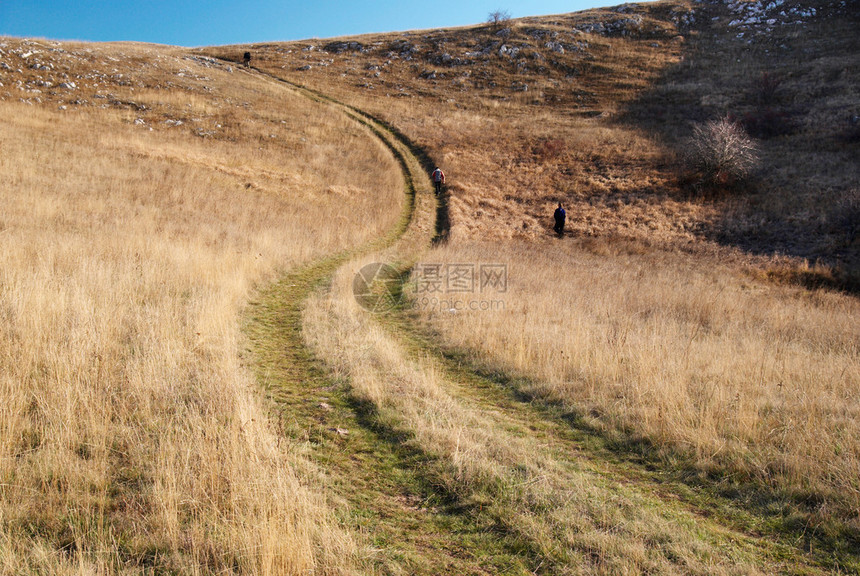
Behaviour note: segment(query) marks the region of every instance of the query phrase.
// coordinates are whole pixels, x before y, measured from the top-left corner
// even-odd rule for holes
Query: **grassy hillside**
[[[249,47],[257,67],[354,103],[399,127],[448,170],[452,234],[471,237],[538,239],[548,236],[554,204],[560,200],[570,207],[569,227],[578,237],[618,237],[670,248],[721,249],[721,256],[737,255],[773,276],[853,287],[857,272],[857,63],[857,2],[784,2],[659,2],[549,17],[516,19],[505,24],[317,41],[205,50],[232,59]],[[761,159],[750,182],[729,190],[700,190],[680,158],[695,124],[726,116],[742,120],[758,139]]]
[[[858,451],[857,437],[858,343],[856,299],[838,291],[856,288],[857,245],[857,3],[661,2],[482,26],[305,42],[206,49],[205,53],[228,59],[249,48],[258,69],[337,97],[373,113],[421,145],[447,173],[448,244],[422,257],[429,264],[505,264],[511,279],[500,310],[457,310],[457,293],[412,301],[435,337],[475,364],[524,378],[518,393],[574,412],[584,426],[720,492],[734,495],[758,513],[770,532],[805,541],[815,525],[813,541],[856,558]],[[749,179],[715,185],[704,181],[684,159],[696,126],[720,118],[735,119],[754,140],[760,158]],[[569,208],[568,235],[561,240],[550,234],[552,209],[559,200]]]
[[[0,573],[480,574],[774,574],[860,573],[860,311],[856,297],[858,254],[858,2],[667,1],[474,26],[299,42],[189,49],[131,44],[86,44],[0,38],[0,316]],[[759,159],[748,178],[707,180],[685,157],[696,127],[720,118],[735,120],[754,140]],[[399,268],[392,309],[376,316],[361,308],[353,295],[355,272],[373,259]],[[434,163],[446,170],[448,186],[437,200],[424,175]],[[568,208],[567,234],[552,235],[552,211],[560,201]],[[457,272],[504,269],[505,288]],[[426,293],[432,271],[440,275],[439,293]],[[252,70],[237,64],[250,49]]]

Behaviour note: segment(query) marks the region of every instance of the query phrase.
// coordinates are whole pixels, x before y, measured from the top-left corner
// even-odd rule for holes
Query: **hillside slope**
[[[828,568],[856,570],[860,455],[858,409],[860,333],[856,298],[839,290],[856,288],[857,226],[857,3],[775,2],[662,2],[472,27],[307,42],[204,49],[203,53],[230,60],[250,48],[257,69],[336,97],[376,115],[420,145],[447,173],[448,242],[423,257],[429,269],[441,272],[491,264],[508,269],[507,291],[497,303],[478,290],[464,295],[437,282],[441,294],[420,294],[422,266],[413,269],[413,321],[451,354],[504,379],[520,398],[547,403],[571,414],[572,425],[601,434],[687,484],[729,497],[755,518],[753,531],[824,552]],[[737,120],[755,139],[761,157],[751,179],[708,187],[683,159],[695,126],[724,117]],[[568,234],[560,239],[550,233],[552,209],[559,200],[568,205]]]
[[[14,573],[441,573],[670,573],[723,574],[860,572],[860,322],[856,297],[808,285],[850,288],[857,260],[857,1],[696,2],[673,0],[480,26],[312,41],[196,49],[0,38],[0,177],[3,187],[0,359],[0,571]],[[418,185],[420,240],[373,258],[403,266],[504,266],[510,275],[490,312],[459,308],[458,294],[422,307],[416,279],[397,286],[398,307],[377,317],[360,308],[352,291],[357,260],[332,271],[354,249],[391,231],[404,207],[404,178]],[[749,182],[707,190],[682,160],[693,126],[728,114],[756,135],[762,159]],[[429,249],[435,200],[413,153],[442,165],[450,179],[436,214],[443,241]],[[551,211],[559,200],[569,208],[568,235],[551,235]],[[381,119],[379,124],[326,102],[331,96]],[[240,331],[240,316],[258,288],[251,327]],[[260,339],[265,359],[243,352],[246,339]],[[255,71],[235,64],[251,49]]]
[[[821,263],[819,280],[853,286],[857,266],[858,170],[858,3],[853,0],[808,3],[792,0],[775,2],[657,2],[548,17],[518,19],[505,24],[315,41],[204,50],[208,53],[236,60],[240,50],[250,49],[259,68],[352,102],[391,123],[428,150],[448,172],[452,234],[475,238],[545,238],[549,233],[552,208],[559,200],[569,205],[569,228],[578,237],[620,237],[663,247],[711,251],[719,246],[761,268],[796,279],[810,264]],[[704,197],[681,160],[695,124],[727,116],[741,120],[757,139],[761,159],[750,182],[738,189],[709,191]]]

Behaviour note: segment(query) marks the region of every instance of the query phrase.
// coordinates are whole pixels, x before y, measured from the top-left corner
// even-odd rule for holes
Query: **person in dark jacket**
[[[558,206],[553,215],[555,223],[553,230],[561,237],[564,233],[564,229],[566,218],[566,213],[561,203],[559,201]]]

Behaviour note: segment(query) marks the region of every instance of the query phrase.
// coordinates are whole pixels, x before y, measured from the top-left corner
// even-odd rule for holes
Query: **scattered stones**
[[[554,38],[558,38],[558,32],[542,28],[531,28],[523,31],[523,34],[537,40],[542,40],[547,37]]]
[[[600,21],[588,23],[578,27],[577,30],[584,33],[600,35],[609,37],[618,36],[624,37],[636,35],[641,31],[642,27],[643,19],[641,15],[636,14],[631,17],[607,22]]]
[[[330,53],[339,54],[346,52],[363,52],[367,51],[366,47],[361,43],[354,41],[348,42],[331,42],[322,47],[323,50]]]
[[[504,44],[499,48],[498,54],[503,57],[507,56],[511,58],[516,58],[519,53],[521,49],[518,47],[510,46],[510,47]]]
[[[553,52],[560,54],[564,54],[565,50],[562,44],[554,41],[549,41],[544,46]]]
[[[687,30],[695,24],[696,20],[694,11],[690,10],[677,9],[671,13],[671,19],[679,30]]]
[[[418,48],[412,43],[404,39],[402,39],[392,43],[389,47],[389,50],[395,55],[399,55],[400,58],[409,61],[418,52]]]
[[[452,67],[472,64],[471,60],[452,57],[449,53],[444,53],[444,54],[430,58],[431,63],[438,65]]]
[[[807,19],[817,16],[819,10],[814,7],[803,7],[799,5],[787,5],[785,0],[759,0],[751,2],[743,2],[739,0],[731,0],[727,6],[734,16],[728,24],[729,27],[749,32],[768,32],[777,26],[794,25],[802,25]]]
[[[205,68],[227,70],[232,72],[232,68],[224,62],[209,57],[199,56],[189,56],[184,58],[184,59],[195,63]]]
[[[495,50],[498,45],[498,42],[492,42],[490,43],[476,46],[473,51],[468,51],[464,54],[468,58],[477,58],[484,57],[489,55]]]

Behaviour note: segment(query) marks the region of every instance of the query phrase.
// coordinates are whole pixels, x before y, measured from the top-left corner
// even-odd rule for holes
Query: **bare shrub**
[[[719,120],[713,120],[695,127],[691,138],[687,141],[686,156],[692,168],[700,174],[702,183],[722,185],[732,184],[747,178],[758,161],[758,153],[756,143],[746,134],[741,125],[726,117]]]
[[[508,11],[504,10],[496,10],[489,13],[488,16],[487,22],[496,27],[500,27],[506,23],[511,20],[511,15]]]

